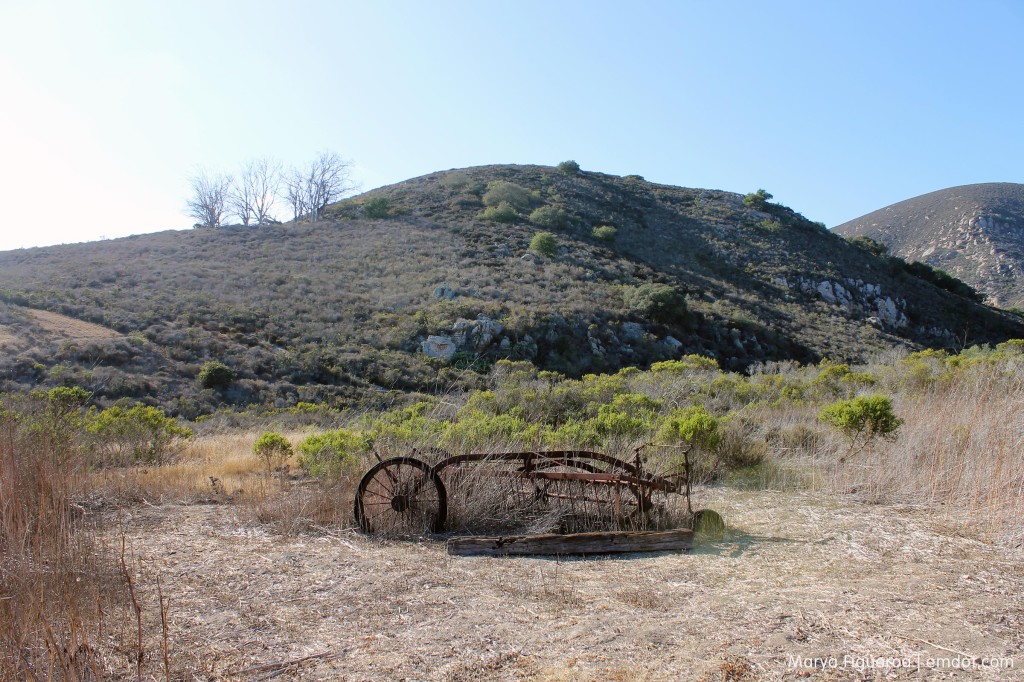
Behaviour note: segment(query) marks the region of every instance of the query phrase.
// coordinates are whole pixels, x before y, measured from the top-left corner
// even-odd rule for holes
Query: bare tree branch
[[[264,225],[274,220],[271,213],[281,182],[280,163],[269,158],[261,158],[247,162],[232,188],[229,200],[231,208],[246,227],[253,221],[258,225]]]
[[[220,173],[213,173],[203,170],[195,174],[190,180],[192,192],[192,197],[187,201],[188,215],[196,219],[199,225],[211,227],[221,226],[225,213],[231,185],[231,177]]]
[[[286,200],[293,210],[293,219],[296,223],[309,211],[306,202],[306,189],[305,176],[294,168],[288,177],[284,180]]]
[[[250,164],[254,179],[254,201],[253,206],[256,220],[258,225],[265,225],[275,220],[271,212],[278,194],[282,179],[282,168],[279,161],[264,157]]]
[[[305,170],[294,169],[285,182],[288,201],[293,208],[294,218],[298,220],[307,215],[314,222],[318,221],[323,208],[357,187],[351,180],[351,163],[343,159],[337,153],[324,151]]]

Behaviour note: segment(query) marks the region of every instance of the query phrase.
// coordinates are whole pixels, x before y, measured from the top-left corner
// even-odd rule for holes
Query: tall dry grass
[[[124,576],[100,540],[97,529],[74,501],[82,496],[87,476],[79,458],[50,451],[44,439],[16,428],[12,420],[4,420],[0,448],[0,680],[71,680],[104,679],[107,671],[100,650],[105,625],[109,630],[124,604]]]
[[[253,444],[260,435],[254,431],[236,431],[197,436],[184,444],[179,455],[173,462],[159,466],[114,467],[93,471],[89,478],[90,493],[108,506],[113,503],[133,504],[137,503],[152,504],[238,501],[254,495],[263,496],[268,484],[263,463],[252,453]],[[307,434],[297,432],[286,434],[294,446]],[[290,471],[299,471],[294,456],[286,463]]]
[[[819,464],[831,468],[831,484],[838,490],[854,491],[872,501],[923,505],[959,524],[987,534],[993,533],[1015,544],[1024,541],[1024,376],[999,374],[982,370],[959,374],[930,391],[898,396],[895,410],[905,421],[894,441],[875,440],[863,453],[845,459],[848,447],[833,435],[821,447]]]

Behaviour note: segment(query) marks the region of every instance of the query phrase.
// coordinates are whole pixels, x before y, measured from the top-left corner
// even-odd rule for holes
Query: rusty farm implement
[[[677,494],[685,496],[686,513],[691,525],[712,512],[693,512],[691,504],[691,470],[687,447],[682,449],[681,472],[668,476],[658,475],[645,468],[640,452],[646,444],[637,448],[631,461],[588,450],[561,450],[465,454],[441,457],[431,465],[414,450],[412,455],[379,460],[360,480],[354,500],[355,519],[363,533],[403,536],[445,532],[449,519],[449,485],[459,489],[467,480],[474,483],[469,488],[479,491],[501,489],[515,509],[549,511],[561,520],[560,533],[592,530],[643,531],[658,527],[666,495]]]

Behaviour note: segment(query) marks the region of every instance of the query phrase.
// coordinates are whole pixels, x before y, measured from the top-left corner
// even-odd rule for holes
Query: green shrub
[[[556,166],[556,170],[560,173],[567,175],[574,176],[580,174],[580,166],[575,160],[568,160],[560,163]]]
[[[564,228],[567,223],[567,214],[563,209],[553,206],[544,206],[534,210],[529,216],[530,222],[542,227],[546,227],[552,229],[559,229]]]
[[[92,416],[85,428],[98,439],[99,448],[106,456],[104,463],[119,466],[137,463],[163,464],[173,452],[177,443],[192,436],[192,431],[179,425],[176,420],[168,416],[158,408],[140,405],[127,408],[115,405]]]
[[[904,263],[904,269],[913,276],[923,279],[942,289],[976,302],[983,302],[985,297],[972,287],[958,278],[942,270],[921,262]]]
[[[535,234],[530,243],[530,251],[542,256],[549,257],[554,257],[557,253],[558,244],[556,236],[553,233],[544,231]]]
[[[79,459],[88,449],[81,436],[86,423],[87,414],[84,408],[91,397],[89,392],[79,386],[60,386],[44,391],[33,391],[28,395],[24,405],[12,411],[0,402],[0,419],[20,420],[27,433],[41,442],[60,464]]]
[[[502,204],[507,204],[520,213],[526,211],[535,203],[536,199],[527,189],[514,183],[499,180],[488,183],[488,188],[482,198],[484,205],[488,207],[496,207]]]
[[[384,219],[391,216],[392,207],[389,199],[385,197],[375,197],[368,200],[363,207],[363,213],[365,217],[373,219]]]
[[[687,308],[685,298],[680,292],[670,285],[657,283],[648,283],[640,286],[626,289],[624,296],[624,302],[633,311],[644,316],[663,323],[676,323],[685,320],[687,313]]]
[[[276,432],[264,432],[253,445],[253,452],[266,468],[268,473],[274,470],[281,469],[292,454],[292,447],[289,441],[283,436]]]
[[[756,192],[745,195],[743,199],[743,204],[748,207],[763,211],[768,208],[768,202],[773,198],[772,194],[763,189],[758,189]]]
[[[892,402],[888,397],[881,395],[872,395],[837,401],[822,409],[819,419],[837,428],[854,444],[859,440],[867,441],[877,436],[888,437],[894,436],[903,422],[894,412]]]
[[[594,228],[591,233],[593,238],[608,242],[614,241],[617,235],[617,231],[616,228],[610,225],[602,225]]]
[[[483,219],[501,223],[510,223],[520,219],[520,214],[512,205],[507,202],[503,202],[497,205],[485,208],[479,216]]]
[[[716,446],[720,443],[719,421],[708,412],[705,407],[698,405],[674,411],[666,418],[658,432],[658,439],[670,443],[687,443],[697,448],[708,449]]]
[[[650,370],[652,374],[656,376],[660,374],[681,375],[693,370],[700,371],[716,371],[719,369],[717,360],[713,358],[702,356],[695,354],[688,354],[677,360],[673,360],[658,362],[651,365]]]
[[[203,364],[199,372],[198,377],[201,388],[211,389],[224,388],[228,386],[236,377],[235,371],[223,363],[216,361],[210,361]]]
[[[313,476],[332,476],[340,473],[357,463],[359,454],[366,450],[366,439],[351,430],[339,429],[309,436],[299,444],[300,459],[298,464]]]
[[[874,255],[881,257],[889,257],[889,250],[888,246],[876,240],[866,236],[859,236],[848,239],[850,243]]]

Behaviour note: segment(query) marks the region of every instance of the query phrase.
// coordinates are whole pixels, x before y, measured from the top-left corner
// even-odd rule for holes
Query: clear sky
[[[642,175],[661,183],[745,192],[764,187],[783,203],[830,227],[900,200],[949,186],[986,181],[1024,182],[1024,3],[1020,0],[735,2],[472,1],[205,1],[39,2],[0,0],[0,249],[89,240],[192,225],[184,210],[190,174],[199,167],[232,172],[250,157],[269,156],[297,165],[328,149],[350,159],[363,190],[443,169],[494,163],[552,164],[575,158],[585,170]]]

